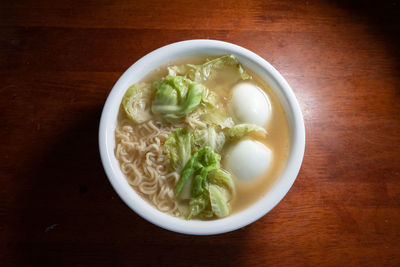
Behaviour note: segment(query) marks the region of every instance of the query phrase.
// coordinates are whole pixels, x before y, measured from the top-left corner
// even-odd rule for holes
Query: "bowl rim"
[[[305,130],[303,116],[298,102],[290,86],[280,73],[267,61],[250,50],[234,44],[222,41],[206,39],[194,39],[169,44],[159,48],[147,54],[138,60],[124,72],[114,85],[108,96],[102,111],[99,128],[99,150],[102,163],[106,174],[113,188],[124,202],[141,217],[162,228],[179,233],[197,235],[208,235],[226,233],[241,228],[254,222],[269,212],[280,202],[290,189],[296,179],[302,163],[305,149]],[[115,160],[113,142],[116,119],[115,114],[119,109],[121,98],[128,87],[132,76],[144,77],[146,74],[141,65],[156,65],[150,71],[163,64],[157,64],[157,58],[167,59],[170,55],[181,55],[196,50],[202,50],[222,51],[218,54],[234,54],[243,65],[242,59],[254,64],[269,78],[268,84],[273,83],[277,89],[271,88],[281,101],[288,101],[285,110],[290,129],[290,149],[286,166],[265,196],[244,210],[221,219],[209,221],[191,220],[187,221],[161,212],[141,197],[128,183]],[[178,60],[171,56],[171,61]]]

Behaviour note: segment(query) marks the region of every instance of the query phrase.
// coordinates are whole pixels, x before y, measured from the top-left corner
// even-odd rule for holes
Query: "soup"
[[[254,73],[241,65],[233,55],[225,55],[220,57],[208,57],[202,56],[189,58],[160,67],[127,89],[121,104],[115,135],[116,140],[115,155],[128,182],[141,196],[161,211],[187,219],[216,219],[228,216],[249,206],[265,195],[278,177],[286,164],[289,148],[289,136],[288,123],[283,109],[277,97],[267,84]]]

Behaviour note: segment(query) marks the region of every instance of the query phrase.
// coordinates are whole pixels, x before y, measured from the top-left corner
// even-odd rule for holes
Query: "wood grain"
[[[273,266],[301,265],[350,266],[400,266],[400,51],[400,1],[305,1],[167,1],[20,1],[0,2],[0,97],[0,143],[2,151],[0,165],[0,208],[1,258],[2,266],[91,266],[158,265],[189,266],[198,265]],[[307,141],[304,162],[297,180],[285,198],[268,214],[253,224],[234,232],[216,236],[186,236],[166,231],[146,222],[125,206],[110,186],[100,163],[97,144],[97,130],[102,107],[112,86],[125,69],[145,54],[168,43],[195,38],[210,38],[232,42],[250,49],[266,59],[282,73],[293,88],[302,108],[306,126]]]

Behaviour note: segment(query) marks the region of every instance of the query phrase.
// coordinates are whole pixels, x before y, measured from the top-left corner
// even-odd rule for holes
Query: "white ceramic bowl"
[[[99,133],[99,145],[102,162],[106,173],[113,187],[125,203],[140,216],[156,225],[169,230],[181,233],[197,235],[204,235],[217,234],[232,231],[245,226],[255,221],[270,211],[286,194],[296,179],[302,162],[305,146],[305,131],[303,117],[298,103],[292,90],[281,74],[265,60],[249,50],[230,43],[212,40],[189,40],[171,44],[160,48],[144,56],[129,68],[119,79],[110,93],[104,106],[100,122]],[[125,92],[129,86],[140,80],[147,74],[159,66],[169,62],[196,55],[222,55],[225,54],[234,54],[242,64],[249,68],[267,82],[279,98],[285,111],[289,124],[291,142],[287,164],[280,176],[272,187],[263,198],[245,210],[222,219],[209,221],[191,220],[185,220],[171,216],[159,211],[145,200],[141,198],[129,184],[120,169],[119,164],[114,154],[115,142],[114,135],[120,103]]]

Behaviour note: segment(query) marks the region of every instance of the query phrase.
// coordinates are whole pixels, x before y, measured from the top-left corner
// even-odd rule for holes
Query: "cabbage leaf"
[[[133,85],[128,88],[124,95],[121,103],[124,110],[127,116],[131,120],[136,123],[141,123],[146,121],[150,119],[152,115],[151,114],[151,100],[153,93],[153,89],[150,84],[146,83],[138,83]]]
[[[259,135],[263,137],[265,137],[266,133],[267,133],[265,129],[262,127],[255,124],[238,124],[229,129],[229,130],[227,134],[228,139],[232,140],[233,139],[238,139],[250,133]]]
[[[187,216],[187,219],[191,219],[191,218],[196,216],[200,214],[205,212],[205,210],[209,204],[210,201],[208,192],[200,195],[198,197],[192,198],[189,202],[189,212]]]
[[[190,115],[200,119],[200,121],[212,127],[219,127],[220,129],[231,128],[234,124],[232,117],[228,116],[223,106],[217,104],[217,99],[216,101],[217,95],[212,91],[208,90],[207,94],[203,98],[199,107]]]
[[[225,217],[229,215],[230,209],[225,190],[217,185],[209,185],[209,195],[211,206],[211,208],[214,214],[218,217]]]
[[[220,164],[221,156],[213,151],[210,146],[204,146],[195,152],[186,165],[181,173],[181,177],[175,188],[175,195],[178,196],[182,193],[182,189],[190,182],[192,187],[187,218],[189,219],[195,216],[198,216],[202,218],[210,218],[214,216],[220,217],[224,217],[228,215],[230,211],[229,201],[231,196],[234,194],[234,183],[230,174],[220,168]]]
[[[210,125],[212,125],[219,126],[221,129],[230,128],[234,126],[234,122],[232,118],[232,117],[225,115],[223,111],[216,109],[208,109],[201,117],[202,120],[206,123]]]
[[[207,127],[209,128],[206,128],[199,130],[194,131],[193,136],[194,134],[194,144],[200,147],[207,146],[211,147],[211,149],[215,152],[219,153],[222,149],[225,142],[225,136],[223,132],[216,132],[215,127],[211,126]]]
[[[235,189],[234,182],[230,173],[222,169],[218,169],[211,171],[209,174],[209,183],[217,185],[226,189],[233,195],[235,194]]]
[[[175,122],[185,115],[194,111],[198,106],[203,98],[205,91],[205,87],[182,76],[167,75],[160,81],[155,82],[154,85],[156,89],[156,93],[155,98],[152,104],[152,112],[157,115],[160,115],[166,122]]]
[[[188,69],[189,68],[185,65],[172,65],[167,67],[168,73],[169,75],[178,76],[185,76],[186,73]]]
[[[245,80],[251,78],[243,68],[234,55],[225,55],[208,61],[201,65],[196,65],[188,64],[189,69],[186,74],[188,78],[196,82],[203,82],[215,76],[218,70],[222,70],[227,67],[234,67],[238,74],[241,79]]]
[[[208,172],[220,168],[220,161],[221,157],[218,153],[214,153],[210,147],[205,146],[196,151],[187,163],[182,172],[180,179],[177,184],[175,188],[175,194],[177,197],[186,183],[193,174],[192,196],[196,197],[200,195],[204,190],[203,185],[204,180],[207,178]]]
[[[168,155],[169,160],[171,168],[175,171],[180,172],[184,167],[191,157],[194,141],[193,134],[182,128],[179,128],[170,134],[164,145],[164,148]]]

